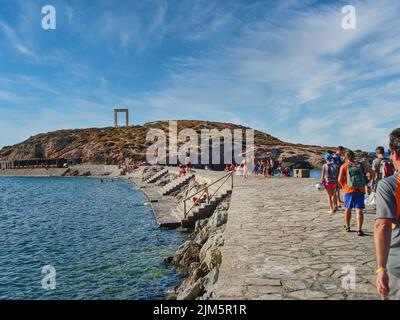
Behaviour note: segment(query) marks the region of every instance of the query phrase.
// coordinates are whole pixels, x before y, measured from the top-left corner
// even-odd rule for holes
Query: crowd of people
[[[273,158],[269,158],[260,160],[255,159],[252,171],[253,176],[259,176],[261,175],[265,177],[280,176],[290,177],[290,168],[282,165],[282,163],[276,162]],[[248,169],[247,160],[243,160],[239,165],[234,164],[226,165],[225,170],[227,173],[232,171],[236,172],[240,175],[247,177]]]
[[[140,167],[140,166],[145,164],[145,162],[140,162],[134,161],[128,164],[124,164],[126,163],[122,161],[120,163],[119,161],[118,167],[121,171],[122,174],[129,174],[133,172]]]
[[[377,267],[376,285],[377,289],[382,298],[400,299],[400,174],[400,127],[390,134],[389,143],[389,150],[390,158],[386,157],[384,147],[380,146],[375,149],[376,158],[371,163],[366,159],[356,159],[354,152],[350,150],[346,150],[342,147],[338,147],[335,153],[328,153],[324,155],[325,163],[322,168],[321,181],[328,198],[329,212],[334,213],[344,205],[344,231],[351,232],[351,220],[352,210],[355,209],[357,216],[357,236],[363,236],[363,215],[365,207],[365,197],[368,193],[374,200],[376,207],[374,234]],[[343,201],[340,197],[341,189],[343,193]]]
[[[392,162],[384,156],[385,152],[382,146],[376,147],[376,157],[373,161],[371,166],[365,158],[357,162],[354,152],[350,150],[346,150],[341,146],[337,148],[335,153],[327,153],[324,157],[325,163],[322,168],[321,177],[321,183],[324,187],[327,196],[330,213],[337,212],[344,204],[345,210],[345,221],[344,228],[347,232],[351,231],[350,225],[352,209],[355,209],[357,216],[357,234],[360,236],[364,235],[362,228],[363,222],[363,211],[365,208],[365,194],[375,194],[378,185],[381,180],[394,174],[394,166]],[[343,200],[341,199],[340,190],[343,190]]]
[[[247,160],[245,159],[243,159],[241,163],[238,165],[236,164],[226,165],[225,170],[227,172],[236,172],[236,174],[241,175],[245,178],[247,178],[248,171],[248,167]]]

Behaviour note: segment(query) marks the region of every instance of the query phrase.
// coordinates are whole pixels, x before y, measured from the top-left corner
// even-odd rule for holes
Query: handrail
[[[233,176],[234,172],[233,171],[224,176],[213,182],[209,185],[199,190],[195,193],[188,197],[183,200],[181,200],[180,203],[183,201],[185,201],[191,199],[191,198],[199,193],[204,190],[210,187],[218,182],[231,175]],[[191,188],[192,190],[195,186]]]
[[[196,186],[195,184],[194,186],[193,186],[189,189],[186,190],[185,195],[186,199],[188,196],[187,196],[189,192],[189,191],[193,190]],[[180,203],[183,201],[181,200],[179,203]],[[183,200],[184,201],[187,199]]]
[[[225,176],[227,177],[225,180],[218,188],[211,196],[210,198],[209,196],[209,199],[213,198],[222,187],[228,179],[229,179],[230,175]]]
[[[230,172],[230,173],[222,177],[208,185],[202,188],[195,193],[190,196],[185,198],[185,199],[180,201],[179,203],[183,202],[184,206],[184,218],[186,218],[188,214],[197,204],[195,202],[192,206],[187,212],[186,208],[186,201],[192,199],[192,197],[202,192],[206,191],[207,195],[207,203],[210,203],[210,201],[217,193],[228,180],[230,177],[231,179],[231,187],[233,190],[233,176],[234,172]],[[211,186],[223,180],[224,179],[225,179],[222,183],[217,189],[211,196],[209,195],[208,190]],[[190,190],[194,188],[193,186]],[[186,194],[187,195],[188,191]]]

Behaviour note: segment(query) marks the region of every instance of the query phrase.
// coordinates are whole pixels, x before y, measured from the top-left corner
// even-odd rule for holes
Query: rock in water
[[[183,245],[179,247],[176,253],[171,262],[172,265],[187,268],[191,265],[191,263],[199,261],[198,260],[199,254],[201,247],[201,246],[197,244],[190,241],[186,241]]]

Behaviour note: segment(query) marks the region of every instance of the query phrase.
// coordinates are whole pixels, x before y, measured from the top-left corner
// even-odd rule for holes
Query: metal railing
[[[228,180],[230,179],[231,183],[231,190],[233,190],[233,180],[234,172],[230,172],[217,180],[207,185],[196,192],[189,196],[187,196],[189,192],[189,191],[193,190],[196,186],[194,186],[186,191],[185,197],[186,198],[179,203],[183,202],[184,208],[184,218],[186,219],[187,216],[193,208],[197,206],[197,201],[191,206],[189,210],[187,210],[186,201],[191,199],[195,196],[201,193],[203,193],[202,195],[206,194],[207,196],[207,204],[209,204],[211,200]],[[208,191],[210,187],[216,184],[223,180],[224,180],[211,196],[210,196]]]

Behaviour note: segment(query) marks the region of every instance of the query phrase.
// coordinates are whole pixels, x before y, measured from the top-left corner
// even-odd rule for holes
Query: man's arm
[[[391,240],[392,229],[391,227],[392,223],[392,219],[388,219],[380,218],[381,219],[376,219],[374,227],[374,235],[376,256],[376,260],[378,273],[377,274],[376,285],[378,293],[384,298],[388,297],[390,289],[388,285],[388,276],[386,271],[386,267],[390,248]]]
[[[375,179],[375,175],[376,175],[375,171],[371,169],[371,167],[366,163],[361,164],[363,165],[364,170],[370,174],[370,179],[373,180]]]
[[[381,219],[376,219],[374,227],[374,235],[376,255],[377,267],[386,267],[390,246],[391,242],[392,228],[392,219],[388,219],[380,218]]]
[[[376,164],[377,162],[375,158],[372,164],[372,170],[373,170],[375,174],[375,178],[378,173],[377,168],[377,164]],[[374,191],[375,191],[376,187],[375,183],[375,179],[370,179],[372,180],[371,185],[371,190]]]
[[[345,181],[344,172],[343,174],[344,169],[343,171],[343,166],[340,167],[340,168],[338,180],[339,184],[343,187],[343,185]]]

